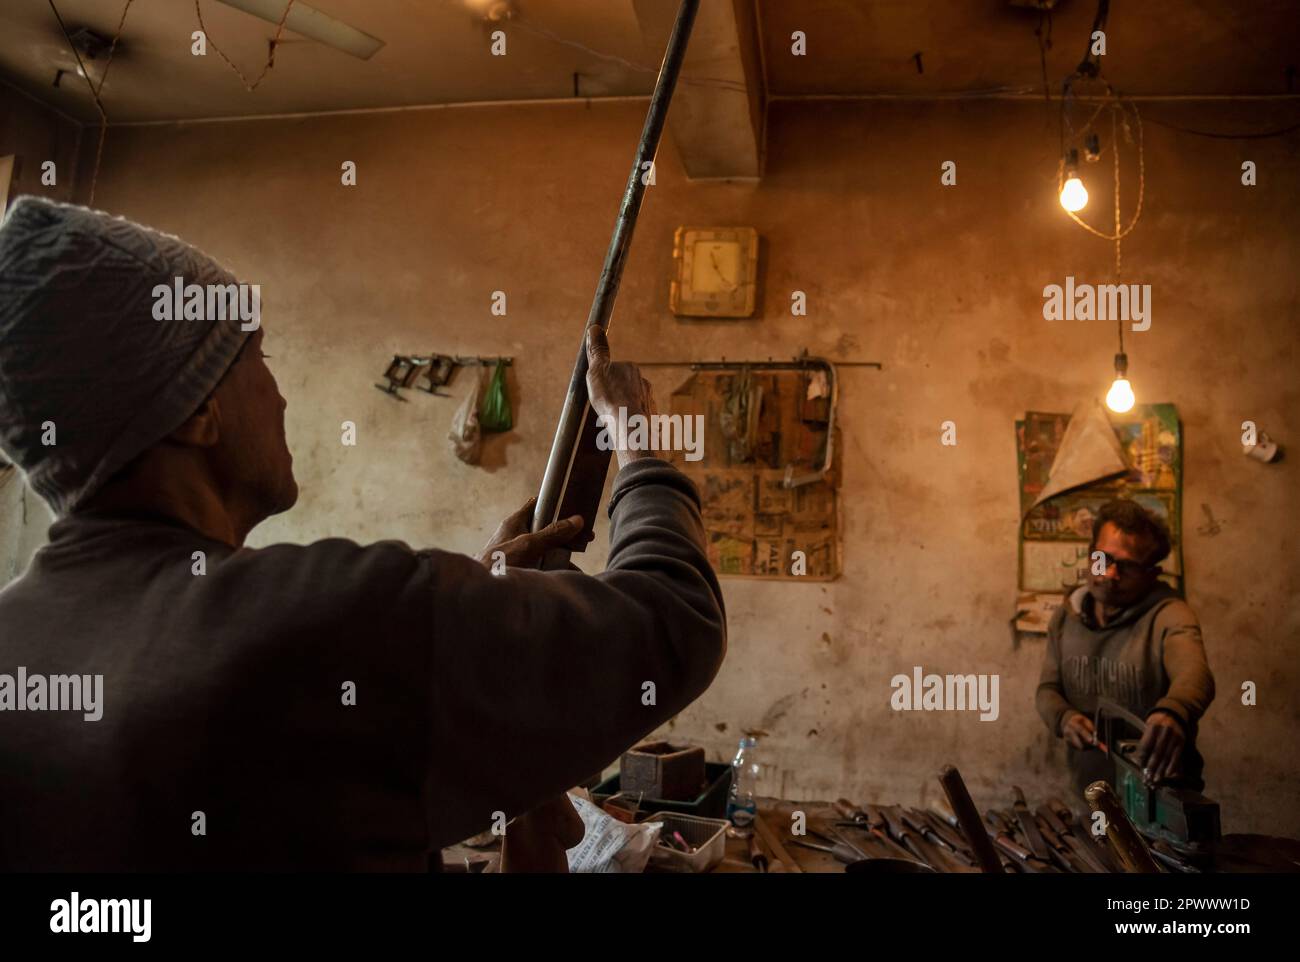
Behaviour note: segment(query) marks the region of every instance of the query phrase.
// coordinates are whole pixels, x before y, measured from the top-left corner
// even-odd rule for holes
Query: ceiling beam
[[[713,0],[701,4],[668,117],[668,127],[689,179],[757,179],[762,174],[764,91],[757,22],[753,0]],[[646,46],[657,63],[662,57],[675,17],[677,4],[660,0],[631,0]]]

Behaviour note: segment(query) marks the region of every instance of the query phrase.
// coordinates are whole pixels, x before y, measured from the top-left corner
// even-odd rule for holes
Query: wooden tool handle
[[[898,841],[906,843],[909,833],[896,810],[891,806],[881,806],[877,810],[885,820],[888,826],[889,834]]]
[[[1047,801],[1047,806],[1057,817],[1063,823],[1068,826],[1073,822],[1074,818],[1072,810],[1059,799],[1051,796]]]
[[[1016,843],[1010,837],[1003,833],[1000,833],[995,836],[994,841],[997,846],[1010,855],[1023,862],[1033,857],[1032,852]]]
[[[762,816],[756,814],[753,820],[753,826],[765,845],[789,872],[802,873],[803,869],[799,864],[790,854],[775,831]]]
[[[1039,805],[1035,811],[1041,821],[1046,823],[1057,836],[1064,836],[1068,831],[1066,825],[1052,809],[1046,805]]]
[[[1099,811],[1104,815],[1106,836],[1125,873],[1160,873],[1161,869],[1153,858],[1144,840],[1129,819],[1110,785],[1104,781],[1096,781],[1086,788],[1085,797],[1094,812]]]
[[[760,846],[757,834],[752,834],[748,840],[748,848],[750,861],[759,872],[768,872],[768,858]]]
[[[1003,871],[1000,859],[983,826],[979,814],[970,797],[959,771],[953,766],[947,766],[939,773],[939,781],[945,793],[950,807],[957,818],[961,828],[971,845],[981,870],[986,873],[999,874]]]

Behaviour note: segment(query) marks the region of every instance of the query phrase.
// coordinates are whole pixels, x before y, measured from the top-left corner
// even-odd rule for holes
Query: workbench
[[[830,802],[817,801],[801,802],[770,798],[758,798],[758,812],[781,838],[788,853],[805,873],[844,873],[845,866],[828,853],[791,845],[789,831],[793,812],[802,811],[810,823],[835,821],[838,817]],[[750,862],[747,839],[728,836],[724,860],[713,869],[713,873],[760,873]],[[782,872],[782,868],[770,866],[769,871]]]
[[[800,839],[817,844],[821,842],[811,831],[832,826],[842,817],[830,801],[798,801],[761,797],[757,801],[759,814],[797,868],[788,867],[775,857],[773,847],[759,834],[761,850],[769,856],[769,873],[845,873],[845,864],[830,853],[797,845],[790,833],[794,813],[802,811],[809,834]],[[1211,864],[1202,865],[1201,872],[1295,872],[1300,865],[1300,840],[1258,835],[1230,835],[1223,837]],[[495,871],[499,858],[499,844],[480,849],[460,844],[443,850],[443,861],[448,871]],[[761,874],[751,863],[748,838],[728,836],[725,841],[724,859],[711,870],[711,874]],[[845,828],[838,833],[852,844],[871,850],[874,845],[852,828]],[[977,873],[980,868],[950,860],[946,871]],[[1057,868],[1039,862],[1037,871],[1057,872]],[[1005,852],[1001,854],[1004,870],[1011,871],[1012,865]],[[652,874],[671,874],[650,865],[645,871]],[[1001,831],[1015,833],[1015,826],[1007,826]],[[1108,871],[1122,871],[1117,865],[1112,865]],[[872,857],[881,855],[878,845]]]
[[[829,854],[792,845],[788,841],[792,812],[803,811],[811,822],[833,821],[837,816],[830,802],[800,802],[770,798],[758,798],[758,811],[773,829],[779,832],[789,854],[805,873],[842,873],[845,866]],[[489,848],[476,848],[462,843],[443,849],[443,862],[452,872],[463,867],[467,861],[477,870],[495,871],[499,858],[499,845]],[[722,862],[711,871],[714,873],[743,873],[760,874],[749,860],[747,839],[727,836],[726,853]],[[657,871],[650,867],[649,872]]]

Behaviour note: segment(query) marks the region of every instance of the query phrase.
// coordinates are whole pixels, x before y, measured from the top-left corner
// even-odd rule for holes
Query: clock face
[[[754,228],[682,228],[677,229],[674,240],[674,260],[676,275],[671,287],[671,306],[674,313],[684,316],[715,317],[750,317],[754,310],[757,274],[758,236]]]
[[[710,241],[698,241],[694,247],[694,255],[692,261],[691,287],[698,294],[713,294],[728,293],[736,289],[741,278],[741,249],[739,243],[732,241]]]

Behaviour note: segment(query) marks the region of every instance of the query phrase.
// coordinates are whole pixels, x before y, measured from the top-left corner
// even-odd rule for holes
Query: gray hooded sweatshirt
[[[11,682],[0,718],[0,870],[426,870],[439,849],[515,815],[587,778],[702,694],[719,667],[725,647],[724,604],[706,552],[697,491],[689,479],[664,461],[646,458],[619,471],[610,495],[610,551],[605,572],[510,570],[499,577],[471,557],[389,541],[366,546],[340,539],[234,550],[168,518],[75,513],[57,522],[26,573],[0,593],[0,676],[26,672],[21,711]],[[72,711],[35,677],[103,676],[97,706]]]
[[[1165,584],[1159,583],[1144,599],[1117,614],[1102,628],[1094,618],[1092,598],[1085,585],[1074,591],[1054,615],[1049,625],[1045,655],[1036,697],[1037,710],[1050,731],[1059,736],[1068,716],[1081,712],[1093,718],[1099,697],[1108,698],[1142,718],[1160,710],[1180,720],[1187,735],[1182,783],[1197,789],[1203,787],[1203,761],[1195,747],[1197,722],[1215,696],[1214,680],[1208,665],[1198,620],[1189,605]],[[1097,778],[1113,780],[1108,759],[1095,747],[1081,752],[1070,747],[1067,760],[1077,789],[1081,790]]]

